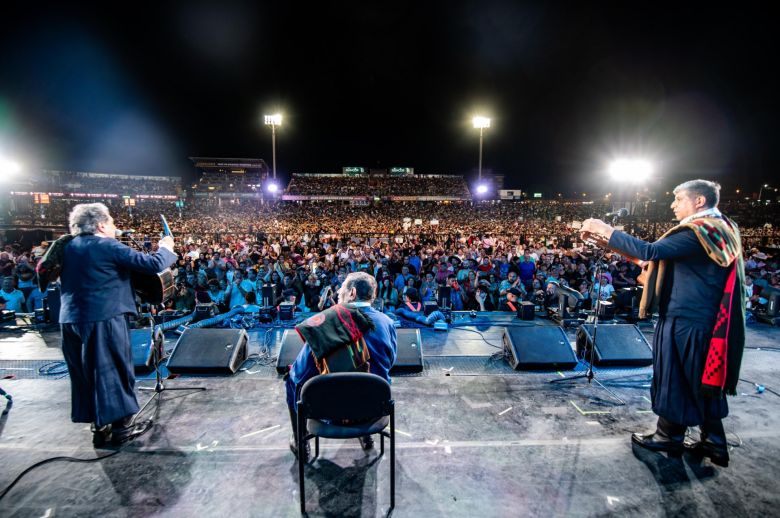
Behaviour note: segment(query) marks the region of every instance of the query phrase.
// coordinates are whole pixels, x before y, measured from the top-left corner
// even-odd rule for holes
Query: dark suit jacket
[[[64,262],[61,274],[61,298],[60,323],[92,322],[105,320],[121,314],[136,314],[136,309],[130,280],[131,270],[154,275],[177,261],[177,255],[165,249],[161,249],[156,253],[148,255],[139,252],[111,238],[103,238],[88,233],[75,237],[66,247],[64,253]]]
[[[669,318],[676,317],[696,321],[709,330],[713,327],[729,269],[718,266],[707,254],[692,230],[686,229],[652,243],[646,242],[619,231],[614,232],[609,242],[609,246],[641,260],[659,260],[666,259],[672,262],[670,270],[666,274],[659,302],[659,316]]]

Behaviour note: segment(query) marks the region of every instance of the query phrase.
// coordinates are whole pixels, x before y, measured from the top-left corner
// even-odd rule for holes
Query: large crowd
[[[638,267],[618,254],[606,254],[607,265],[601,279],[593,277],[598,250],[581,240],[575,221],[604,214],[612,208],[607,202],[584,204],[580,201],[470,202],[396,202],[361,206],[332,202],[284,202],[264,203],[253,200],[200,199],[180,211],[169,201],[144,200],[130,210],[119,200],[106,200],[119,228],[135,229],[134,238],[140,248],[154,249],[161,232],[159,214],[165,214],[174,232],[179,258],[173,269],[178,287],[170,309],[191,310],[197,302],[213,301],[223,310],[264,300],[262,286],[271,284],[275,301],[294,300],[301,308],[316,311],[335,303],[334,296],[347,273],[366,270],[377,278],[380,298],[386,311],[403,306],[407,302],[435,300],[442,287],[449,287],[451,309],[489,310],[504,307],[509,292],[542,305],[555,306],[562,283],[581,293],[586,307],[599,296],[628,305],[620,296],[637,286]],[[760,291],[769,287],[780,288],[777,253],[780,232],[766,223],[777,220],[775,209],[765,211],[742,203],[724,201],[721,208],[740,223],[745,244],[750,304],[755,308],[766,302]],[[6,243],[0,257],[0,272],[4,278],[1,298],[10,309],[31,311],[41,304],[42,295],[35,287],[34,263],[44,252],[48,242],[24,249],[14,243]],[[669,212],[660,209],[626,219],[626,230],[644,237],[661,234],[673,225]],[[47,221],[64,223],[74,201],[54,200],[48,207]],[[28,216],[16,214],[18,220],[24,221]]]
[[[378,197],[395,196],[442,196],[470,198],[470,192],[463,176],[455,175],[411,175],[399,176],[369,175],[365,174],[353,176],[333,175],[315,175],[293,174],[286,191],[290,195],[325,195],[348,196],[374,196]]]

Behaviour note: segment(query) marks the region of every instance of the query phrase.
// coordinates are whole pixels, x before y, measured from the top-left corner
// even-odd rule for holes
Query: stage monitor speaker
[[[133,362],[135,374],[141,375],[146,374],[154,370],[154,363],[153,350],[151,346],[151,338],[149,328],[143,328],[141,329],[133,329],[130,331]]]
[[[303,340],[295,329],[288,329],[283,332],[281,347],[277,357],[276,371],[280,374],[285,374],[288,370],[290,365],[294,362],[303,346]]]
[[[395,364],[391,370],[391,374],[399,372],[412,373],[422,372],[423,368],[423,359],[422,342],[420,330],[416,328],[396,328],[397,338],[397,355]]]
[[[396,328],[397,338],[397,354],[396,361],[391,370],[391,374],[402,372],[421,372],[423,368],[423,359],[421,335],[419,329]],[[288,329],[284,332],[280,349],[277,358],[276,370],[280,374],[286,373],[290,365],[294,362],[303,346],[303,341],[295,330]]]
[[[278,317],[280,321],[286,321],[293,320],[294,316],[294,312],[295,304],[291,302],[283,302],[279,304]]]
[[[594,359],[594,364],[600,366],[642,366],[651,365],[653,360],[651,346],[637,326],[630,324],[602,324],[598,326]],[[577,355],[588,361],[593,341],[593,324],[585,324],[578,328],[576,341]]]
[[[577,366],[577,359],[571,347],[566,333],[559,326],[530,326],[528,327],[509,327],[505,328],[503,339],[505,353],[512,368],[516,370],[569,370]]]
[[[517,313],[517,317],[523,320],[527,321],[534,320],[535,314],[535,307],[533,302],[527,301],[520,301]]]
[[[248,339],[246,331],[242,329],[227,329],[187,328],[179,338],[167,363],[168,371],[175,373],[230,374],[235,373],[247,357]]]

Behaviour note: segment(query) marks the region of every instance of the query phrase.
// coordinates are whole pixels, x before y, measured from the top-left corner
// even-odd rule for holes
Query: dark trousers
[[[63,354],[69,371],[71,383],[72,411],[72,422],[94,423],[101,426],[121,420],[136,413],[139,409],[134,390],[135,380],[129,329],[126,315],[119,315],[105,321],[61,324]]]

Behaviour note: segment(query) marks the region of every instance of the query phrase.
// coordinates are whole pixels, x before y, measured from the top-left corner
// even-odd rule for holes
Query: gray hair
[[[98,224],[109,222],[111,218],[108,208],[102,203],[92,203],[88,204],[79,204],[74,206],[69,215],[69,227],[72,235],[85,234],[92,234],[96,233]]]
[[[377,288],[377,283],[374,277],[364,272],[353,272],[348,275],[344,281],[340,292],[348,293],[354,287],[356,291],[356,301],[362,301],[371,302],[375,299]]]
[[[682,191],[686,191],[691,197],[702,196],[705,198],[705,203],[708,208],[716,207],[719,202],[719,194],[721,186],[718,183],[701,179],[696,179],[685,182],[677,186],[673,191],[674,195]]]

